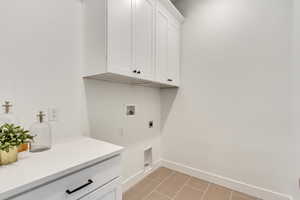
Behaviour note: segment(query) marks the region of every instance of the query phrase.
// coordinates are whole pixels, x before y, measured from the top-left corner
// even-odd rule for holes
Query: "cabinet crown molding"
[[[181,23],[183,23],[185,19],[184,17],[180,12],[174,5],[170,0],[157,0],[162,3],[169,12]]]

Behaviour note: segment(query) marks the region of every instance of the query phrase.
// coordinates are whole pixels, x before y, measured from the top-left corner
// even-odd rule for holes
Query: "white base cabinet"
[[[122,200],[122,195],[120,179],[121,169],[121,157],[122,156],[118,155],[101,162],[80,170],[76,172],[60,178],[54,181],[36,188],[27,192],[21,194],[15,197],[9,198],[9,200],[34,200],[38,199],[49,200],[113,200]]]
[[[102,187],[104,188],[101,188],[79,199],[82,200],[122,200],[122,190],[120,186],[120,181],[119,179],[105,186]]]
[[[184,19],[169,0],[83,0],[84,18],[84,72],[83,77],[126,83],[146,85],[157,87],[179,87],[180,50],[180,26]]]

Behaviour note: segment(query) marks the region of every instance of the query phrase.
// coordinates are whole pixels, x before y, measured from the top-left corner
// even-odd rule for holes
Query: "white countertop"
[[[109,143],[85,137],[82,137],[59,144],[53,146],[51,150],[39,153],[20,153],[18,162],[5,166],[0,166],[0,198],[1,200],[28,190],[41,185],[65,175],[73,172],[85,167],[96,163],[118,154],[120,154],[123,148]]]

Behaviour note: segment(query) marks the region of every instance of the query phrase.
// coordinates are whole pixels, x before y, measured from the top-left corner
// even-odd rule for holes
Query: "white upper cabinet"
[[[157,81],[158,81],[162,83],[167,83],[168,59],[168,16],[164,10],[160,7],[157,8],[156,29],[156,75]]]
[[[179,86],[180,77],[179,73],[180,75],[180,26],[177,24],[169,23],[168,28],[168,58],[167,77],[167,81],[175,85]]]
[[[133,36],[132,38],[133,32],[132,28],[133,24],[133,6],[134,0],[108,0],[107,3],[107,63],[108,71],[117,73],[125,75],[130,75],[133,68],[134,68],[133,64]],[[97,0],[102,1],[104,0]]]
[[[154,75],[155,69],[154,60],[155,32],[154,33],[155,27],[155,1],[151,0],[135,0],[135,16],[134,20],[135,24],[134,29],[135,29],[134,33],[135,53],[135,64],[137,72],[141,78],[148,80],[154,80]]]
[[[157,14],[156,24],[157,28],[156,41],[156,73],[156,78],[159,82],[175,86],[179,86],[180,78],[180,44],[181,40],[180,39],[180,22],[174,18],[172,14],[167,10],[165,8],[162,4],[158,4],[157,9]]]
[[[84,16],[84,71],[83,77],[90,78],[136,84],[147,85],[157,87],[179,87],[180,48],[180,24],[184,21],[182,16],[169,0],[83,0]],[[175,24],[174,27],[171,23]]]

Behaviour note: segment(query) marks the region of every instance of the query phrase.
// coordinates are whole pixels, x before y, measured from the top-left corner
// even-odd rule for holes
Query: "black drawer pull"
[[[169,83],[170,82],[174,81],[172,79],[168,79]]]
[[[73,190],[66,190],[66,193],[70,195],[71,194],[76,192],[84,188],[93,183],[93,182],[90,178],[87,183]]]

